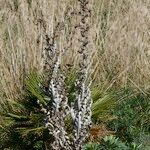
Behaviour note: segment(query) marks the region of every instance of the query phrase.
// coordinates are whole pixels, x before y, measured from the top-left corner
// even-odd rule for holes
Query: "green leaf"
[[[26,128],[18,128],[20,131],[22,135],[23,136],[27,136],[29,134],[38,134],[38,135],[42,134],[43,130],[46,129],[43,125],[42,127],[28,128],[30,129]]]
[[[44,96],[45,96],[41,90],[40,88],[41,80],[42,80],[41,77],[40,77],[36,74],[35,73],[31,73],[26,79],[25,84],[29,95],[32,96],[36,97],[42,104],[46,105],[47,102],[45,98],[44,100]]]
[[[26,116],[20,116],[15,114],[9,113],[8,114],[7,112],[6,117],[9,117],[17,121],[25,121],[30,119]]]

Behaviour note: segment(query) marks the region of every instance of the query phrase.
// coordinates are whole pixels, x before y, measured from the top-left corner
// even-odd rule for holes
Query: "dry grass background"
[[[93,15],[91,18],[91,26],[92,26],[90,34],[92,57],[92,68],[91,73],[93,81],[101,86],[105,90],[127,87],[132,87],[143,92],[147,89],[149,89],[150,83],[150,30],[150,0],[91,0],[93,3]],[[77,50],[78,45],[77,41],[78,35],[75,31],[74,35],[74,27],[78,20],[77,15],[70,14],[71,17],[67,18],[68,16],[64,17],[66,12],[74,10],[78,5],[76,0],[10,0],[0,0],[0,96],[1,100],[5,97],[12,99],[19,97],[23,89],[24,77],[32,70],[37,70],[38,72],[42,72],[42,50],[44,46],[44,33],[53,34],[56,22],[66,22],[65,29],[59,36],[57,40],[58,44],[58,49],[69,47],[64,57],[64,64],[72,64],[76,65],[78,59],[76,50]]]

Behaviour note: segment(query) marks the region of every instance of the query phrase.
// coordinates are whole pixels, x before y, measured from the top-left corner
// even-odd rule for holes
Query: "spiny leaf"
[[[13,119],[17,121],[25,121],[30,119],[26,116],[20,116],[15,114],[9,113],[6,114],[7,117],[11,117]]]
[[[22,136],[26,136],[31,133],[40,135],[43,131],[45,129],[46,129],[44,126],[43,127],[29,128],[30,129],[24,128],[18,128],[20,131],[22,135]]]
[[[26,83],[25,81],[27,90],[29,93],[28,94],[35,97],[42,103],[46,105],[47,102],[46,101],[44,98],[44,95],[40,88],[41,80],[41,78],[37,75],[35,73],[31,73],[26,79]]]
[[[103,96],[103,97],[96,100],[95,101],[92,106],[92,113],[93,119],[100,120],[98,119],[104,120],[102,119],[106,120],[106,118],[114,118],[112,117],[111,117],[109,113],[108,114],[109,109],[113,107],[115,103],[115,100],[111,94],[110,94]]]
[[[8,103],[11,107],[13,112],[26,112],[27,111],[25,106],[22,102],[13,100],[12,99],[8,101]]]

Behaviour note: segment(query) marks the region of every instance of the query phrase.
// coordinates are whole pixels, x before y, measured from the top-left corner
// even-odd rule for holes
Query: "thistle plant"
[[[80,22],[78,26],[80,33],[79,42],[81,43],[78,52],[80,56],[79,69],[76,82],[75,80],[75,98],[73,102],[69,105],[66,91],[65,82],[65,77],[61,70],[61,59],[64,51],[58,51],[56,47],[57,46],[56,41],[57,36],[57,31],[61,32],[60,31],[59,22],[55,29],[52,37],[50,39],[47,35],[47,44],[44,50],[44,57],[45,63],[44,68],[47,71],[51,72],[49,80],[47,80],[47,87],[40,87],[50,96],[46,99],[52,104],[47,103],[46,107],[39,101],[37,101],[42,111],[45,115],[45,127],[49,130],[49,134],[53,135],[54,139],[52,145],[53,149],[58,150],[63,149],[67,150],[71,150],[75,149],[77,150],[82,149],[83,144],[88,134],[89,129],[91,125],[91,109],[92,101],[91,97],[90,88],[89,89],[90,84],[87,84],[88,74],[90,64],[89,63],[89,55],[88,46],[89,42],[88,38],[89,24],[90,11],[89,7],[89,0],[79,0],[80,10],[79,14],[80,18]],[[73,128],[72,134],[70,135],[67,133],[65,125],[65,118],[70,117],[72,121],[71,121]],[[46,66],[52,66],[49,68]]]

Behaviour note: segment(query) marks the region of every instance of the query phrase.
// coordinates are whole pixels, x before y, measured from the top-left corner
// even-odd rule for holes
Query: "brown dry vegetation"
[[[91,57],[92,67],[91,73],[93,81],[101,85],[104,90],[126,87],[133,87],[143,92],[149,88],[150,72],[150,30],[150,0],[91,0],[93,3],[93,13],[91,19],[91,31],[89,36],[91,41],[91,51],[93,51],[92,58]],[[67,63],[76,66],[78,58],[76,50],[78,45],[77,43],[78,35],[74,30],[74,26],[79,21],[76,15],[67,13],[67,11],[71,11],[75,9],[77,4],[75,0],[6,0],[0,0],[0,96],[1,100],[5,96],[8,98],[17,98],[22,91],[25,75],[32,70],[36,70],[42,73],[42,50],[44,46],[44,33],[53,34],[56,22],[66,22],[65,29],[57,38],[58,45],[58,49],[68,48],[67,52],[64,57],[64,69]],[[66,16],[66,13],[71,16]]]

